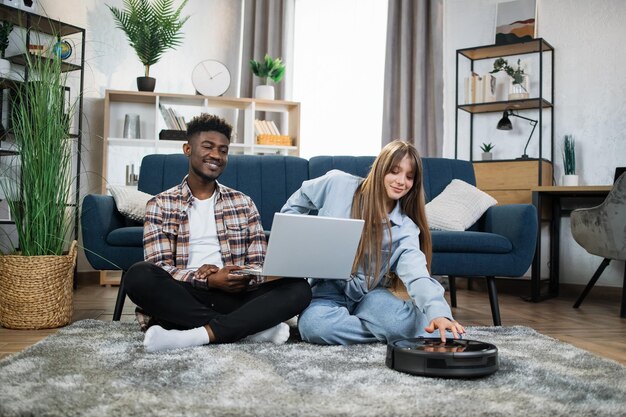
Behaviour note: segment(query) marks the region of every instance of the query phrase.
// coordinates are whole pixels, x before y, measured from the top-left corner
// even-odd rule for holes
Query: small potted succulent
[[[5,52],[9,45],[9,37],[11,33],[14,26],[11,22],[4,21],[0,23],[0,76],[5,77],[10,73],[11,66],[9,61],[5,57]]]
[[[253,74],[261,78],[262,84],[257,86],[255,89],[255,98],[273,100],[275,96],[274,86],[270,84],[270,81],[277,83],[281,81],[285,73],[285,66],[282,62],[281,58],[277,58],[273,59],[269,54],[266,54],[263,60],[259,62],[253,59],[249,61],[250,68]]]
[[[528,76],[525,72],[520,59],[518,59],[516,67],[511,66],[505,58],[499,58],[494,61],[494,65],[493,70],[489,73],[497,73],[503,70],[510,78],[510,84],[508,100],[527,99],[529,96]]]
[[[577,186],[579,183],[579,179],[576,173],[576,164],[575,145],[575,141],[572,135],[565,135],[564,139],[562,152],[564,169],[564,173],[563,186]]]
[[[496,146],[491,143],[484,143],[479,147],[482,151],[482,160],[491,160],[493,159],[493,155],[491,151],[494,147],[494,146]]]

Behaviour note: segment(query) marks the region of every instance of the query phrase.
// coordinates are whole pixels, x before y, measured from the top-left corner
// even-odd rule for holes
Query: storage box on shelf
[[[490,193],[502,204],[517,202],[531,203],[529,186],[548,185],[552,184],[552,162],[554,158],[554,114],[553,110],[554,84],[554,48],[542,38],[526,42],[508,45],[489,45],[457,50],[456,61],[455,149],[455,158],[474,160],[475,145],[474,138],[478,115],[501,113],[507,110],[513,110],[522,114],[528,110],[536,110],[537,127],[531,143],[538,146],[538,153],[531,158],[502,161],[488,161],[474,164],[476,173],[478,187]],[[529,56],[534,58],[530,73],[533,78],[534,88],[530,88],[530,97],[526,99],[508,100],[500,96],[497,101],[487,102],[466,103],[465,97],[461,97],[464,72],[460,72],[459,68],[461,61],[469,62],[469,71],[473,73],[480,64],[484,72],[491,70],[494,59],[502,57],[509,57],[513,60]],[[547,125],[550,131],[549,141],[544,141],[544,129]],[[460,131],[468,133],[460,139]],[[460,120],[462,114],[466,114],[466,120]],[[489,128],[495,132],[495,122]],[[483,135],[493,133],[481,131]],[[549,143],[549,151],[544,149]],[[537,173],[530,173],[535,168]]]

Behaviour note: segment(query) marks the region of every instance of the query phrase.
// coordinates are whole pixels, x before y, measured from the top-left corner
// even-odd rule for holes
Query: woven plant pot
[[[77,254],[77,242],[73,240],[68,254],[57,256],[36,256],[6,255],[0,256],[0,325],[6,328],[17,329],[37,329],[61,327],[70,323],[73,311],[73,277]]]

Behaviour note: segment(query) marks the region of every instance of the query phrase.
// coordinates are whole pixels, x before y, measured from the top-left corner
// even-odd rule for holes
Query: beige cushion
[[[470,184],[458,179],[454,179],[439,195],[426,205],[426,214],[430,229],[460,231],[464,231],[476,222],[489,207],[498,204],[494,198]]]
[[[107,188],[113,197],[119,212],[127,217],[136,221],[143,222],[144,220],[147,202],[154,196],[140,191],[134,188],[123,186],[110,185]]]

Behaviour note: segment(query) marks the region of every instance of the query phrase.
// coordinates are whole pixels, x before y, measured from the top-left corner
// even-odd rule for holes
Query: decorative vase
[[[9,60],[4,59],[0,59],[0,76],[6,78],[7,78],[11,71],[11,64]]]
[[[563,176],[563,185],[566,186],[578,186],[579,184],[579,175],[567,174]]]
[[[490,152],[481,152],[482,160],[492,160],[493,158],[493,154]]]
[[[528,75],[522,75],[522,83],[514,83],[514,79],[511,77],[509,77],[509,89],[508,100],[518,100],[525,99],[529,98],[529,79]]]
[[[138,91],[146,91],[150,92],[154,91],[156,82],[156,79],[151,77],[147,77],[143,76],[144,77],[137,77],[137,85]]]
[[[77,256],[77,242],[73,241],[67,254],[63,255],[25,256],[19,254],[0,256],[0,325],[6,328],[17,329],[33,329],[54,328],[64,326],[70,323],[73,311],[73,286],[74,268]]]
[[[259,99],[270,100],[274,100],[275,96],[275,91],[274,86],[270,85],[258,85],[255,89],[255,98]]]

